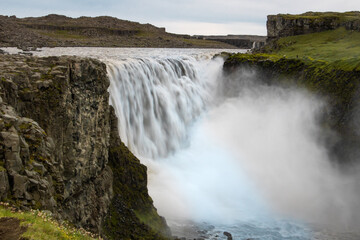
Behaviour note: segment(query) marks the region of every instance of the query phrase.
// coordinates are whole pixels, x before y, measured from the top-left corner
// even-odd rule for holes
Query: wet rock
[[[226,231],[222,233],[227,237],[227,240],[232,240],[233,238],[232,239],[232,234],[228,232],[227,233]]]

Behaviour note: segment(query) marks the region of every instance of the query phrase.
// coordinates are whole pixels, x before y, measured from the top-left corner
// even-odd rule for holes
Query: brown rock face
[[[112,149],[122,148],[127,149],[121,142],[118,135],[114,135],[114,127],[111,123],[115,117],[110,110],[108,90],[109,82],[106,73],[106,65],[96,60],[67,57],[55,57],[41,58],[10,55],[0,55],[0,194],[0,200],[9,201],[24,209],[37,208],[50,210],[57,216],[96,233],[103,233],[102,225],[109,210],[111,202],[118,201],[124,205],[127,214],[116,209],[112,210],[112,214],[116,213],[126,220],[130,218],[135,232],[140,226],[144,234],[150,235],[156,232],[140,221],[134,210],[140,213],[150,211],[155,219],[160,219],[147,192],[146,181],[146,168],[132,155],[120,155],[116,152],[112,152],[112,158],[117,164],[109,164],[109,155]],[[121,189],[127,189],[128,193],[116,191],[116,200],[112,189],[119,189],[118,184],[114,179],[113,171],[116,176],[122,175]],[[129,197],[140,198],[144,201],[134,206],[128,204]],[[126,228],[110,237],[115,239],[126,234]],[[158,229],[167,229],[166,223],[161,220]],[[131,171],[134,176],[127,176]],[[118,165],[122,168],[115,169]]]
[[[287,14],[269,15],[267,18],[267,35],[270,40],[282,37],[298,35],[318,32],[335,29],[339,27],[344,27],[349,30],[353,30],[360,31],[360,12],[336,13],[315,13],[309,12],[299,15],[291,15]]]

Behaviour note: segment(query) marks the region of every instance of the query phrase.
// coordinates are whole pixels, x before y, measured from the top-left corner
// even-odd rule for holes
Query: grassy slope
[[[318,19],[323,20],[321,19],[332,18],[336,18],[341,22],[345,22],[353,20],[359,19],[360,15],[360,12],[354,11],[349,11],[351,12],[346,12],[342,13],[338,12],[308,12],[301,14],[278,14],[278,15],[283,17],[286,19],[296,19],[303,18]]]
[[[275,50],[267,50],[268,52],[282,56],[286,56],[286,58],[299,58],[307,61],[311,61],[315,60],[324,62],[344,70],[354,70],[352,69],[360,70],[360,32],[350,31],[344,29],[346,28],[337,28],[339,29],[322,32],[288,37],[281,38],[277,41]]]
[[[21,225],[24,225],[28,227],[26,232],[21,236],[30,240],[47,240],[51,239],[70,240],[91,240],[98,239],[90,236],[91,234],[82,229],[81,230],[73,228],[64,224],[60,224],[56,221],[52,219],[43,212],[34,210],[30,212],[26,212],[18,211],[9,207],[5,207],[4,204],[0,204],[0,217],[10,217],[17,218],[21,220]]]

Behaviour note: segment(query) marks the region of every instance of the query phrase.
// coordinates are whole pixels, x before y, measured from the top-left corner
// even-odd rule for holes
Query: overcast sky
[[[104,15],[113,16],[122,19],[152,24],[159,27],[165,27],[167,32],[186,34],[202,34],[206,35],[215,34],[219,35],[224,34],[247,34],[266,35],[266,16],[270,14],[285,13],[302,13],[308,11],[349,11],[360,10],[360,0],[302,0],[298,1],[284,0],[0,0],[0,15],[16,15],[17,17],[38,16],[43,16],[51,13],[55,13],[73,17],[86,16],[100,16]]]

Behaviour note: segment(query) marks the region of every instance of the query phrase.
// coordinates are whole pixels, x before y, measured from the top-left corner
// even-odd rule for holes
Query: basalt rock
[[[105,64],[96,60],[73,57],[53,57],[43,58],[15,55],[0,55],[0,199],[14,204],[23,209],[37,209],[50,210],[57,218],[67,220],[79,227],[85,228],[95,233],[107,234],[110,239],[128,238],[129,231],[136,232],[139,239],[162,239],[162,233],[168,233],[165,221],[158,215],[147,192],[146,169],[129,151],[121,142],[117,128],[114,124],[117,120],[109,104],[109,95],[107,89],[109,85]],[[124,220],[128,229],[119,228],[115,231],[110,227],[118,227],[115,220],[103,227],[106,219],[114,215]],[[156,223],[156,229],[150,224]],[[117,149],[123,151],[120,155]],[[118,204],[124,207],[117,208]],[[143,216],[150,218],[139,218]]]
[[[227,233],[226,231],[222,233],[227,237],[227,240],[232,240],[233,238],[232,239],[232,234],[228,232]]]
[[[333,13],[331,12],[320,13],[314,12],[309,12],[299,15],[282,14],[274,15],[269,15],[267,18],[267,32],[268,40],[278,39],[276,38],[298,35],[319,32],[329,30],[333,30],[339,27],[344,27],[348,30],[360,31],[360,12]]]

